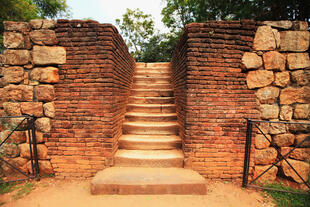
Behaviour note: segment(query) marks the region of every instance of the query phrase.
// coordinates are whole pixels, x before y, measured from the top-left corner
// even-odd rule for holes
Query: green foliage
[[[137,9],[133,10],[127,8],[125,15],[124,13],[122,19],[116,19],[116,23],[119,27],[121,29],[121,33],[125,39],[127,44],[131,50],[132,54],[136,59],[141,53],[141,48],[151,37],[154,33],[154,22],[150,14],[144,14],[141,10]]]
[[[18,199],[22,198],[30,193],[35,187],[35,185],[34,184],[30,182],[26,182],[24,185],[20,186],[19,190],[17,192],[13,197],[14,199]]]
[[[179,39],[178,35],[176,35],[169,33],[171,34],[158,34],[153,36],[149,41],[149,42],[143,44],[141,51],[141,54],[137,57],[137,61],[144,62],[169,62],[171,58],[172,53],[177,43],[178,37]]]
[[[289,193],[274,191],[266,191],[267,193],[273,197],[274,201],[278,207],[310,207],[310,197],[309,195],[297,194]],[[267,187],[274,188],[276,189],[290,191],[299,192],[303,192],[289,187],[286,187],[281,184],[268,184],[264,186]]]
[[[15,182],[7,183],[2,183],[4,182],[2,178],[0,178],[0,195],[14,191],[16,188],[16,184]]]
[[[33,2],[36,6],[38,10],[38,15],[42,18],[48,18],[65,17],[69,17],[70,15],[70,14],[66,0],[33,0]]]

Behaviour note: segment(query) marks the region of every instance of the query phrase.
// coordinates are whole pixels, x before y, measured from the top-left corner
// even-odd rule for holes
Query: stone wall
[[[7,49],[2,56],[2,63],[1,72],[2,76],[0,80],[0,92],[1,102],[0,100],[1,115],[6,116],[34,115],[35,119],[36,132],[38,151],[39,165],[41,174],[49,174],[53,173],[53,169],[51,165],[46,142],[46,134],[50,132],[51,128],[51,121],[55,116],[55,103],[54,105],[55,96],[54,85],[59,82],[58,65],[66,63],[66,52],[64,48],[56,46],[59,43],[54,30],[56,22],[51,20],[33,20],[29,23],[23,22],[4,22],[4,45]],[[14,132],[8,142],[8,144],[4,144],[4,155],[9,162],[15,165],[27,173],[31,171],[29,146],[26,142],[27,137],[27,133],[20,128],[19,131]],[[1,139],[4,139],[9,134],[11,129],[19,123],[20,119],[9,119],[7,120],[2,120],[1,133]],[[11,169],[5,164],[1,164],[5,173],[10,173]]]
[[[186,158],[185,166],[194,169],[207,178],[226,179],[241,178],[243,170],[243,166],[246,122],[245,118],[259,118],[258,113],[255,93],[247,88],[246,81],[246,74],[242,73],[241,66],[242,55],[251,50],[257,24],[253,21],[211,21],[206,23],[194,23],[187,25],[183,34],[176,48],[172,58],[172,64],[174,88],[176,98],[178,121],[181,126],[180,135],[183,141],[183,149]]]
[[[309,46],[309,39],[308,24],[305,22],[298,22],[284,21],[272,22],[268,21],[263,23],[258,28],[255,35],[253,46],[253,51],[244,53],[242,58],[242,62],[247,73],[247,86],[255,92],[259,105],[260,119],[272,121],[302,122],[309,123],[310,113],[310,63],[308,50]],[[258,125],[283,155],[298,143],[309,135],[310,126],[272,123],[262,123]],[[253,172],[255,177],[266,169],[277,159],[278,153],[259,131],[255,136],[255,155],[254,157],[255,167]],[[306,181],[308,180],[310,155],[310,142],[306,142],[301,148],[297,148],[289,157],[289,161],[294,168],[299,172]],[[287,163],[283,161],[277,166],[272,168],[260,181],[274,181],[277,175],[283,177],[288,177],[299,183],[302,181],[290,168]]]

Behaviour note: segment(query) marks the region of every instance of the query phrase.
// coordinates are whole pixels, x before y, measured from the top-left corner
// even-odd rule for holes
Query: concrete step
[[[188,194],[195,195],[205,195],[207,190],[205,180],[203,177],[193,170],[180,168],[153,168],[131,167],[110,167],[98,172],[91,182],[91,194],[96,195],[102,194],[100,195],[115,194],[122,195],[153,194],[177,194],[184,195]]]
[[[172,74],[170,68],[157,68],[153,69],[147,68],[142,68],[140,69],[136,69],[135,74],[135,75],[140,76],[148,76],[152,77],[162,75],[166,76],[170,76]]]
[[[127,104],[127,112],[132,112],[155,113],[175,113],[176,111],[175,104]]]
[[[127,121],[153,121],[157,122],[166,121],[176,121],[177,119],[177,114],[175,113],[151,113],[133,112],[127,112],[125,115],[126,122]]]
[[[164,135],[169,135],[173,134],[174,135],[178,134],[179,130],[179,126],[178,126],[177,122],[144,122],[140,121],[142,122],[124,122],[123,125],[123,134],[131,134],[150,135],[159,135],[157,134]]]
[[[131,87],[134,89],[173,89],[171,84],[167,83],[169,84],[135,84]]]
[[[131,93],[133,96],[146,97],[173,97],[173,93],[174,94],[172,89],[133,89],[132,88]]]
[[[136,63],[136,68],[170,68],[170,62],[162,62],[152,63],[148,63],[138,62],[140,63]]]
[[[174,97],[142,97],[130,96],[129,99],[129,103],[138,104],[174,104]]]
[[[131,150],[119,149],[116,153],[114,158],[115,162],[115,166],[120,167],[179,167],[183,167],[183,162],[184,156],[182,151],[180,150],[172,149],[174,150]]]
[[[119,140],[119,148],[121,149],[136,150],[165,150],[179,148],[181,147],[181,139],[179,136],[173,135],[168,135],[170,136],[164,135],[141,135],[130,134],[126,135],[122,135]]]
[[[171,83],[171,77],[169,76],[164,76],[156,78],[144,76],[134,76],[134,83],[139,84],[167,84]]]

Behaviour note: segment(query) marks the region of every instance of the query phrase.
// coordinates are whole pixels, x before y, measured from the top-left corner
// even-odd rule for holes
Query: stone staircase
[[[191,170],[183,168],[184,155],[181,149],[181,140],[178,135],[179,127],[177,123],[177,118],[171,82],[170,63],[137,63],[133,86],[127,107],[127,112],[125,116],[125,121],[123,125],[123,134],[119,140],[119,149],[115,155],[115,166],[104,170],[98,173],[93,179],[91,185],[91,194],[205,194],[206,188],[204,178],[197,173]]]

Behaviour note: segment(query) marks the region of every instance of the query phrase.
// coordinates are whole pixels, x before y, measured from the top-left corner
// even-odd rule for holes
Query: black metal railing
[[[2,123],[1,125],[8,129],[10,131],[6,137],[1,137],[0,150],[1,152],[1,148],[5,145],[14,132],[22,130],[26,131],[28,135],[29,149],[30,153],[31,173],[26,173],[22,170],[10,162],[9,159],[5,160],[5,154],[1,155],[0,156],[0,165],[4,164],[19,174],[24,176],[25,177],[20,179],[15,178],[10,180],[4,180],[0,181],[0,184],[4,183],[13,182],[31,179],[35,179],[33,178],[39,179],[39,168],[38,159],[37,146],[35,128],[35,124],[34,122],[35,120],[33,116],[24,115],[22,116],[6,116],[0,117],[0,122]]]
[[[287,164],[301,180],[303,184],[305,184],[310,191],[310,183],[305,180],[292,165],[287,159],[292,152],[297,148],[303,145],[306,141],[310,141],[310,136],[306,136],[302,141],[298,143],[287,152],[283,155],[279,147],[274,144],[263,131],[258,125],[257,123],[282,124],[291,125],[291,124],[296,125],[300,125],[307,126],[306,128],[310,127],[310,123],[298,122],[289,122],[271,121],[255,120],[247,119],[247,128],[246,135],[245,152],[244,163],[243,178],[242,187],[246,188],[247,187],[259,188],[261,189],[279,191],[283,192],[296,193],[300,192],[281,190],[273,188],[255,185],[254,184],[273,167],[282,161],[287,163]],[[272,165],[266,169],[249,182],[250,159],[252,143],[252,139],[253,129],[258,130],[258,133],[263,135],[265,139],[269,142],[270,146],[276,149],[277,153],[277,158],[274,163],[270,164]],[[304,194],[303,192],[300,194]]]

